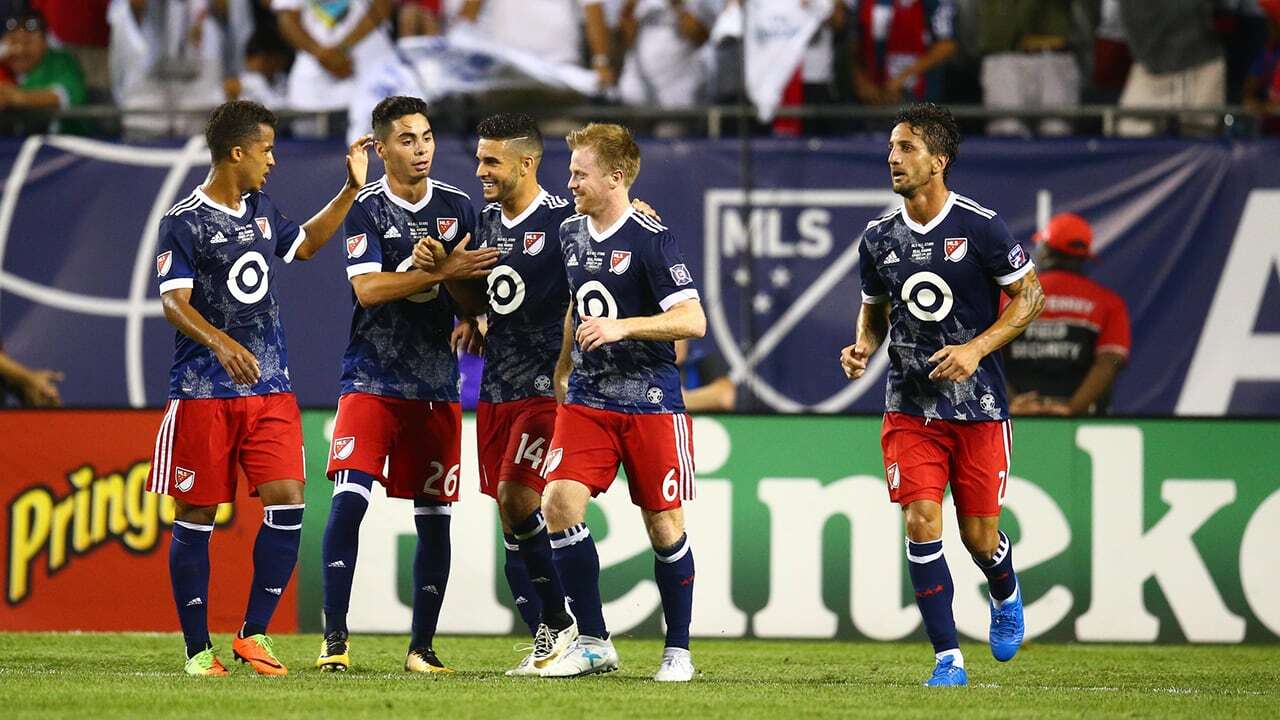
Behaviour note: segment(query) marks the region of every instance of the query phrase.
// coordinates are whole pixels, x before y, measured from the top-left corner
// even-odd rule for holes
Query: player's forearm
[[[15,387],[28,385],[31,381],[32,373],[29,369],[3,352],[0,352],[0,377],[5,383]]]
[[[390,17],[392,9],[390,0],[375,0],[361,20],[341,42],[339,46],[345,50],[350,50]]]
[[[318,54],[322,48],[316,40],[310,36],[301,23],[299,11],[292,10],[278,12],[278,27],[281,35],[292,48],[313,55]]]
[[[462,316],[478,317],[488,312],[488,299],[486,286],[483,281],[450,279],[445,281],[446,288],[457,304]]]
[[[554,371],[554,384],[557,400],[562,403],[567,395],[568,378],[572,370],[572,349],[574,341],[573,310],[571,306],[566,313],[563,327],[562,346]]]
[[[922,74],[950,59],[958,50],[958,46],[954,41],[944,40],[934,44],[925,55],[916,60],[913,64],[900,73],[898,77],[904,79]]]
[[[634,340],[666,342],[704,337],[706,329],[706,318],[699,300],[684,300],[659,315],[644,317],[626,318],[621,320],[626,338]]]
[[[315,256],[338,230],[355,201],[359,188],[346,183],[339,193],[322,209],[302,225],[307,237],[294,255],[296,259],[305,261]]]
[[[1085,415],[1111,387],[1120,369],[1124,363],[1124,357],[1115,353],[1101,353],[1096,359],[1080,385],[1073,394],[1068,403],[1071,415]]]
[[[184,291],[177,290],[164,293],[161,297],[165,318],[181,333],[216,353],[229,339],[226,333],[209,323],[189,302],[189,289],[186,297],[180,297],[176,294]]]
[[[735,404],[736,389],[729,377],[720,377],[711,383],[697,388],[684,389],[682,393],[686,410],[690,412],[728,412],[734,410]]]
[[[863,304],[860,309],[857,324],[855,343],[865,343],[868,348],[868,356],[873,355],[883,343],[887,336],[889,328],[889,303]]]
[[[46,110],[56,110],[62,107],[62,96],[52,90],[16,90],[10,98],[10,107],[17,109]]]
[[[1045,296],[1036,273],[1034,268],[1021,278],[1005,288],[1006,294],[1013,298],[994,324],[970,342],[975,347],[985,356],[999,349],[1021,335],[1043,310],[1045,303]]]
[[[595,3],[584,8],[585,32],[588,45],[591,53],[592,62],[593,66],[602,59],[607,61],[610,56],[610,34],[605,16],[603,3]]]
[[[439,282],[438,276],[415,269],[402,272],[374,272],[355,276],[351,279],[353,288],[361,306],[368,308],[404,299],[428,290]]]

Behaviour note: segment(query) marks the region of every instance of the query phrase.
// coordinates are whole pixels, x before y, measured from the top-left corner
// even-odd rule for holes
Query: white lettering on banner
[[[1012,515],[1017,521],[1022,534],[1013,547],[1015,568],[1022,573],[1067,551],[1071,545],[1072,535],[1068,520],[1051,496],[1038,486],[1022,478],[1011,475],[1008,479],[1007,493],[1003,507],[1005,516]],[[974,565],[960,538],[957,523],[944,521],[944,548],[955,586],[953,606],[958,630],[970,637],[987,641],[989,629],[988,597],[985,577]],[[1074,603],[1072,591],[1060,584],[1055,584],[1034,600],[1025,597],[1026,638],[1032,639],[1054,628],[1069,614]],[[944,501],[943,518],[955,518],[953,497],[948,494]]]
[[[698,609],[693,615],[690,631],[691,635],[705,637],[742,637],[747,632],[747,615],[735,606],[732,596],[733,545],[732,540],[732,483],[726,479],[697,478],[697,500],[684,505],[689,541],[696,556],[696,576],[694,606]],[[701,443],[695,426],[695,439]]]
[[[1280,577],[1277,572],[1276,549],[1280,544],[1280,491],[1276,491],[1260,504],[1245,528],[1240,549],[1240,577],[1246,600],[1260,622],[1275,634],[1280,635]]]
[[[652,555],[651,545],[639,513],[619,480],[612,491],[597,496],[592,503],[604,514],[607,533],[596,534],[605,528],[597,527],[593,533],[602,570],[629,560],[640,554]],[[655,582],[648,578],[640,580],[629,590],[615,600],[603,603],[603,613],[611,632],[624,633],[646,621],[661,608],[661,597]]]
[[[757,637],[835,637],[839,617],[824,604],[822,588],[823,560],[823,528],[832,516],[847,515],[853,527],[853,550],[851,554],[851,605],[858,631],[880,640],[900,639],[910,634],[921,621],[914,603],[903,606],[887,588],[901,588],[903,566],[900,539],[903,535],[899,511],[885,500],[884,480],[876,476],[853,476],[825,485],[812,478],[763,478],[758,485],[758,497],[770,510],[770,592],[767,605],[754,617],[754,632]],[[887,552],[889,547],[899,548],[898,552]]]
[[[1185,636],[1194,642],[1238,642],[1244,639],[1245,622],[1226,607],[1191,537],[1213,514],[1236,499],[1235,483],[1230,480],[1165,480],[1161,486],[1161,496],[1170,508],[1152,528],[1144,532],[1143,490],[1144,472],[1142,430],[1132,426],[1084,426],[1077,429],[1076,444],[1092,458],[1092,595],[1089,610],[1075,621],[1076,633],[1079,640],[1106,641],[1155,641],[1159,633],[1159,619],[1146,609],[1143,598],[1145,581],[1154,576]]]
[[[1253,332],[1271,275],[1280,267],[1280,245],[1275,230],[1280,224],[1280,190],[1252,190],[1249,195],[1177,405],[1176,412],[1181,415],[1225,415],[1234,390],[1240,381],[1280,381],[1280,334]]]
[[[830,229],[831,213],[823,208],[810,207],[801,211],[797,217],[794,232],[799,238],[794,241],[784,235],[782,227],[782,210],[775,208],[755,208],[750,211],[748,220],[744,222],[741,211],[736,208],[724,208],[722,221],[723,225],[722,246],[725,257],[733,257],[747,249],[749,241],[752,258],[785,258],[800,257],[814,259],[824,258],[830,253],[833,246],[833,237]]]

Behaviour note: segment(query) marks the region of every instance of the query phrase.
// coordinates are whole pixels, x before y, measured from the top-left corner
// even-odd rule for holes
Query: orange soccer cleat
[[[245,638],[235,637],[232,643],[233,652],[235,659],[248,664],[260,675],[273,676],[282,676],[288,674],[288,669],[275,656],[271,639],[266,634],[256,634]]]

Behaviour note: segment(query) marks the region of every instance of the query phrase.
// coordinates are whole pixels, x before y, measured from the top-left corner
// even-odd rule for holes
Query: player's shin
[[[602,639],[608,639],[608,633],[603,616],[599,585],[600,565],[595,544],[585,523],[579,523],[549,536],[555,568],[567,596],[572,604],[572,611],[577,620],[580,635]]]
[[[254,567],[253,576],[241,637],[248,637],[265,633],[283,592],[289,582],[296,564],[300,543],[304,506],[298,505],[270,505],[264,507],[264,520],[256,539],[253,554]]]
[[[450,504],[417,498],[414,503],[414,519],[418,540],[413,569],[414,585],[414,601],[410,650],[431,648],[437,626],[450,572],[451,562],[451,545],[450,538],[451,508]]]
[[[210,576],[209,547],[213,526],[177,521],[173,527],[169,556],[169,565],[173,594],[186,645],[186,652],[188,659],[210,646],[207,618],[208,589]]]
[[[976,555],[972,556],[975,563],[988,579],[990,597],[997,602],[1002,601],[1013,595],[1016,587],[1016,576],[1014,571],[1012,546],[1010,540],[1003,532],[998,532],[999,542],[997,548],[989,560]]]
[[[682,535],[678,541],[669,547],[655,550],[654,575],[660,594],[667,627],[665,647],[688,649],[692,608],[694,577],[694,561],[687,535]]]
[[[555,566],[549,533],[541,510],[536,510],[513,529],[513,535],[519,547],[519,554],[538,598],[541,609],[541,620],[555,631],[568,627],[573,621],[565,609],[565,592]]]
[[[351,595],[352,581],[358,553],[359,528],[368,506],[374,478],[370,475],[357,470],[340,470],[333,473],[334,494],[322,542],[324,631],[326,636],[334,632],[347,633],[346,619]]]
[[[529,628],[531,635],[535,635],[542,616],[542,603],[530,578],[530,574],[523,559],[521,558],[518,540],[514,534],[504,534],[505,560],[504,571],[517,609],[523,621]]]
[[[940,658],[945,654],[953,654],[955,667],[963,667],[963,661],[960,656],[956,629],[952,607],[954,588],[952,578],[943,552],[941,539],[928,542],[913,542],[909,538],[906,542],[909,570],[917,605],[920,610],[927,634],[931,641],[936,655]]]

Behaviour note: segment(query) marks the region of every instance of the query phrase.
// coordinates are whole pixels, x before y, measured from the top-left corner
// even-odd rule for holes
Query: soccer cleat
[[[611,672],[617,670],[619,665],[619,657],[611,641],[583,635],[579,635],[559,657],[541,670],[541,677],[564,678]]]
[[[519,644],[515,647],[515,651],[524,652],[525,654],[520,663],[515,667],[507,670],[504,674],[509,677],[536,677],[540,675],[539,669],[535,667],[533,650],[536,649],[534,645]]]
[[[1013,659],[1023,641],[1025,630],[1023,604],[1020,592],[1020,585],[1015,580],[1015,587],[1013,595],[1003,601],[990,600],[990,619],[989,642],[992,655],[998,661],[1004,662]]]
[[[410,651],[407,655],[404,668],[406,672],[425,673],[453,673],[454,671],[446,666],[439,659],[432,648],[417,648]]]
[[[245,638],[237,636],[233,639],[232,646],[235,659],[248,664],[258,675],[273,676],[282,676],[288,674],[288,669],[275,657],[272,640],[266,634],[256,634]]]
[[[690,651],[686,649],[667,647],[664,651],[660,666],[654,677],[655,682],[689,682],[694,678],[695,670]]]
[[[229,675],[227,670],[216,656],[215,648],[209,647],[188,659],[185,664],[184,669],[185,673],[191,676],[220,677]]]
[[[536,668],[541,669],[549,666],[562,656],[579,636],[578,629],[576,622],[567,627],[557,630],[551,629],[547,624],[540,624],[534,639],[533,659]]]
[[[962,667],[954,666],[952,657],[946,657],[937,661],[931,677],[923,684],[929,687],[945,687],[968,686],[968,678],[966,670]]]
[[[333,631],[322,640],[321,652],[315,663],[316,667],[325,672],[344,672],[350,668],[349,647],[349,642],[347,634],[340,631]]]

